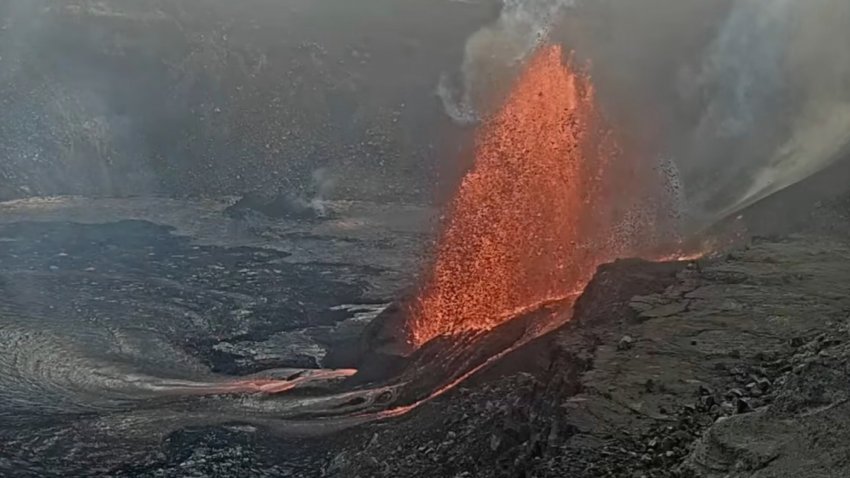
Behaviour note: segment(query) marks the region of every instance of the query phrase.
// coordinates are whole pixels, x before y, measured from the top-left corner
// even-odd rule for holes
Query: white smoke
[[[459,124],[475,123],[490,104],[490,96],[499,90],[499,82],[509,79],[512,72],[539,44],[548,34],[561,12],[567,7],[574,5],[574,0],[503,0],[501,14],[495,22],[480,29],[467,40],[464,52],[464,59],[458,75],[442,75],[436,91],[443,104],[446,114]]]
[[[661,155],[675,158],[683,192],[682,207],[693,226],[704,227],[828,167],[850,149],[850,7],[848,0],[726,0],[708,3],[703,0],[644,0],[637,2],[621,0],[503,0],[499,19],[474,33],[466,42],[463,63],[455,73],[443,75],[436,89],[447,115],[460,124],[474,124],[501,100],[518,68],[543,39],[562,41],[580,57],[590,60],[601,103],[619,128],[642,140],[645,133]]]
[[[838,159],[850,143],[850,56],[847,51],[850,39],[850,1],[821,1],[811,2],[795,2],[793,10],[789,9],[787,15],[794,19],[792,38],[786,57],[786,66],[790,91],[803,99],[792,118],[787,139],[782,142],[765,166],[754,176],[752,184],[735,207],[739,207],[753,202],[824,169]]]
[[[309,200],[309,207],[313,209],[317,217],[325,217],[328,215],[327,206],[327,198],[332,192],[336,185],[336,179],[327,168],[319,168],[313,171],[312,176],[314,193],[313,197]]]
[[[740,210],[825,168],[838,158],[850,139],[850,60],[845,47],[850,44],[850,3],[845,0],[821,0],[806,2],[791,0],[754,1],[744,0],[735,3],[719,33],[707,50],[699,73],[683,86],[684,95],[708,96],[702,117],[693,131],[689,149],[680,161],[686,173],[689,198],[706,223],[716,220]]]

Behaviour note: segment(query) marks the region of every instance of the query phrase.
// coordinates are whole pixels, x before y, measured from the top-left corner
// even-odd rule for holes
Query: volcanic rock
[[[410,460],[384,449],[369,452],[376,460],[393,464],[377,476],[456,475],[461,469],[477,476],[510,476],[517,473],[546,477],[581,477],[636,476],[681,477],[755,476],[756,470],[769,470],[772,476],[813,476],[807,468],[822,470],[822,476],[842,476],[848,470],[840,457],[844,454],[846,411],[846,363],[850,363],[850,347],[846,346],[848,299],[838,291],[838,284],[850,279],[850,265],[836,258],[850,254],[850,245],[809,238],[794,238],[776,242],[761,239],[732,258],[704,263],[701,270],[628,263],[602,267],[577,304],[573,322],[537,347],[550,346],[551,365],[538,370],[529,395],[517,394],[518,376],[483,373],[477,380],[487,380],[484,388],[474,385],[423,406],[418,412],[395,423],[385,432],[420,443],[437,430],[427,423],[465,416],[450,429],[457,432],[452,447],[436,449],[436,461]],[[497,416],[521,410],[529,427],[528,442],[507,440],[511,433]],[[687,303],[674,314],[640,322],[628,319],[641,313],[641,305],[678,302]],[[485,414],[467,413],[479,403],[507,404]],[[559,431],[541,447],[533,438],[551,432],[553,418]],[[803,282],[776,279],[802,273],[808,278]],[[803,363],[808,367],[805,374],[794,374],[793,368]],[[630,355],[621,354],[621,343],[630,343]],[[791,347],[792,337],[807,337],[796,347]],[[816,308],[821,319],[812,320],[811,308]],[[730,310],[730,299],[740,304]]]
[[[622,337],[618,343],[617,348],[618,350],[623,351],[631,349],[634,343],[634,339],[627,335]]]
[[[258,213],[271,218],[277,218],[299,220],[312,220],[326,217],[326,212],[322,209],[318,208],[301,198],[292,194],[282,193],[269,197],[256,193],[250,193],[244,195],[224,212],[232,217],[244,217],[251,212]]]

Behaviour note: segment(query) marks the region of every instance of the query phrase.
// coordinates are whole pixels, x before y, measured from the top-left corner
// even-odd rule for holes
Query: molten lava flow
[[[641,175],[625,157],[601,121],[594,103],[594,91],[589,78],[562,61],[562,51],[558,46],[543,47],[529,62],[502,108],[484,124],[476,139],[475,160],[448,209],[433,268],[410,312],[410,341],[418,347],[434,337],[494,328],[522,310],[581,291],[599,264],[631,251],[639,230],[657,221],[643,209],[633,207],[640,195]]]

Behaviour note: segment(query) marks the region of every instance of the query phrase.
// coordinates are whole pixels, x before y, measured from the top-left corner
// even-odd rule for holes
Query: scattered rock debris
[[[850,248],[844,243],[795,236],[780,241],[759,240],[726,259],[702,263],[700,268],[680,267],[673,271],[654,264],[622,262],[602,268],[578,304],[575,320],[538,347],[549,347],[550,363],[526,374],[499,376],[498,366],[460,389],[403,418],[369,427],[368,434],[380,429],[383,443],[400,443],[397,447],[350,446],[355,458],[335,476],[618,477],[676,477],[847,476],[850,470],[846,457],[850,447],[850,390],[845,386],[850,375],[849,299],[840,284],[850,279]]]

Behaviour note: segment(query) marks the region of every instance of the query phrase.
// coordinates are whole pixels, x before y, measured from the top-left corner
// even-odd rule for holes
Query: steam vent
[[[560,0],[279,0],[64,0],[0,0],[0,477],[595,478],[813,478],[850,476],[850,86],[850,7],[849,2],[646,0],[611,2]]]

